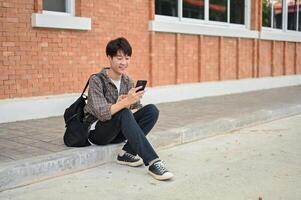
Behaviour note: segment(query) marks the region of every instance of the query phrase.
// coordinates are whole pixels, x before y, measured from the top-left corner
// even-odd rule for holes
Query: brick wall
[[[79,15],[92,18],[92,31],[83,31],[39,28],[32,28],[31,23],[31,14],[41,9],[41,0],[0,0],[0,99],[19,97],[39,96],[77,92],[81,90],[89,75],[97,71],[102,67],[108,64],[105,54],[105,45],[111,39],[121,36],[127,37],[131,43],[134,49],[132,63],[128,71],[135,78],[142,78],[149,79],[149,73],[144,73],[149,70],[149,58],[148,15],[149,2],[142,0],[133,0],[133,3],[128,3],[124,0],[119,2],[107,0],[86,0],[80,3],[81,7],[76,9]]]
[[[196,36],[177,34],[155,33],[153,35],[155,42],[152,43],[154,51],[153,52],[155,61],[151,66],[153,76],[152,79],[153,85],[172,84],[182,83],[227,80],[262,77],[287,75],[300,74],[301,69],[300,48],[301,44],[292,42],[271,41],[263,40],[224,37]]]
[[[134,79],[148,79],[151,86],[236,79],[297,74],[301,74],[301,43],[249,39],[168,33],[148,32],[148,21],[154,17],[154,0],[132,0],[130,4],[126,1],[96,0],[76,0],[76,16],[90,17],[92,21],[92,30],[88,31],[36,28],[31,27],[31,14],[35,12],[41,12],[42,6],[42,0],[0,0],[0,99],[35,96],[51,95],[78,92],[81,90],[89,75],[98,71],[108,64],[104,49],[108,40],[121,36],[127,37],[133,47],[133,56],[128,72]],[[252,21],[251,26],[253,30],[260,30],[261,24],[259,0],[255,0],[251,2],[253,7],[251,15]]]

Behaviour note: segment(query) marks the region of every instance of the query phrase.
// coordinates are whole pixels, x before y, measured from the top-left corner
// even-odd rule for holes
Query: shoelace
[[[160,161],[156,163],[154,163],[154,165],[160,172],[161,173],[165,173],[163,172],[167,171],[166,166],[165,168],[164,162]]]
[[[132,159],[136,159],[136,156],[133,155],[129,153],[125,153],[126,156],[132,158]]]

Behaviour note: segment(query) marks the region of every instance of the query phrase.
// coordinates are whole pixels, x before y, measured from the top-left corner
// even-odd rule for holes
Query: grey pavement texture
[[[159,154],[165,159],[168,167],[175,175],[172,180],[164,182],[157,181],[147,174],[147,167],[141,167],[135,168],[119,165],[115,161],[87,170],[8,191],[0,192],[0,199],[7,200],[27,200],[38,199],[43,200],[76,199],[85,199],[89,200],[98,199],[114,200],[137,199],[154,200],[158,199],[171,200],[197,199],[224,200],[275,200],[301,200],[301,133],[301,114],[262,124],[251,126],[216,136],[166,149],[160,150]]]
[[[165,148],[192,141],[217,135],[229,131],[253,124],[260,123],[292,115],[301,113],[301,86],[296,86],[252,92],[196,99],[177,102],[158,104],[160,111],[160,117],[157,125],[151,133],[149,137],[153,145],[157,148]],[[45,119],[32,120],[0,124],[0,191],[57,176],[70,173],[99,165],[114,160],[117,152],[121,145],[94,146],[83,148],[69,148],[63,145],[64,122],[62,117],[54,117]]]

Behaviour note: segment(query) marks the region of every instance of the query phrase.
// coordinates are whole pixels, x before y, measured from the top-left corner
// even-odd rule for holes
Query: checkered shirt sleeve
[[[107,102],[107,101],[103,93],[103,86],[101,80],[95,75],[90,78],[89,85],[88,95],[87,110],[90,114],[91,113],[101,121],[105,121],[110,120],[112,116],[111,113],[111,108],[112,104]]]

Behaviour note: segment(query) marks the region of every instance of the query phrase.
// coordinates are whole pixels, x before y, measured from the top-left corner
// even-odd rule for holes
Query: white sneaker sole
[[[132,167],[136,167],[140,166],[144,164],[141,158],[139,161],[135,162],[129,162],[121,161],[117,160],[117,163],[123,165],[131,166]]]
[[[173,176],[174,175],[170,172],[167,172],[160,176],[155,174],[150,171],[147,172],[154,177],[156,179],[161,181],[166,180],[168,180],[172,178]]]

